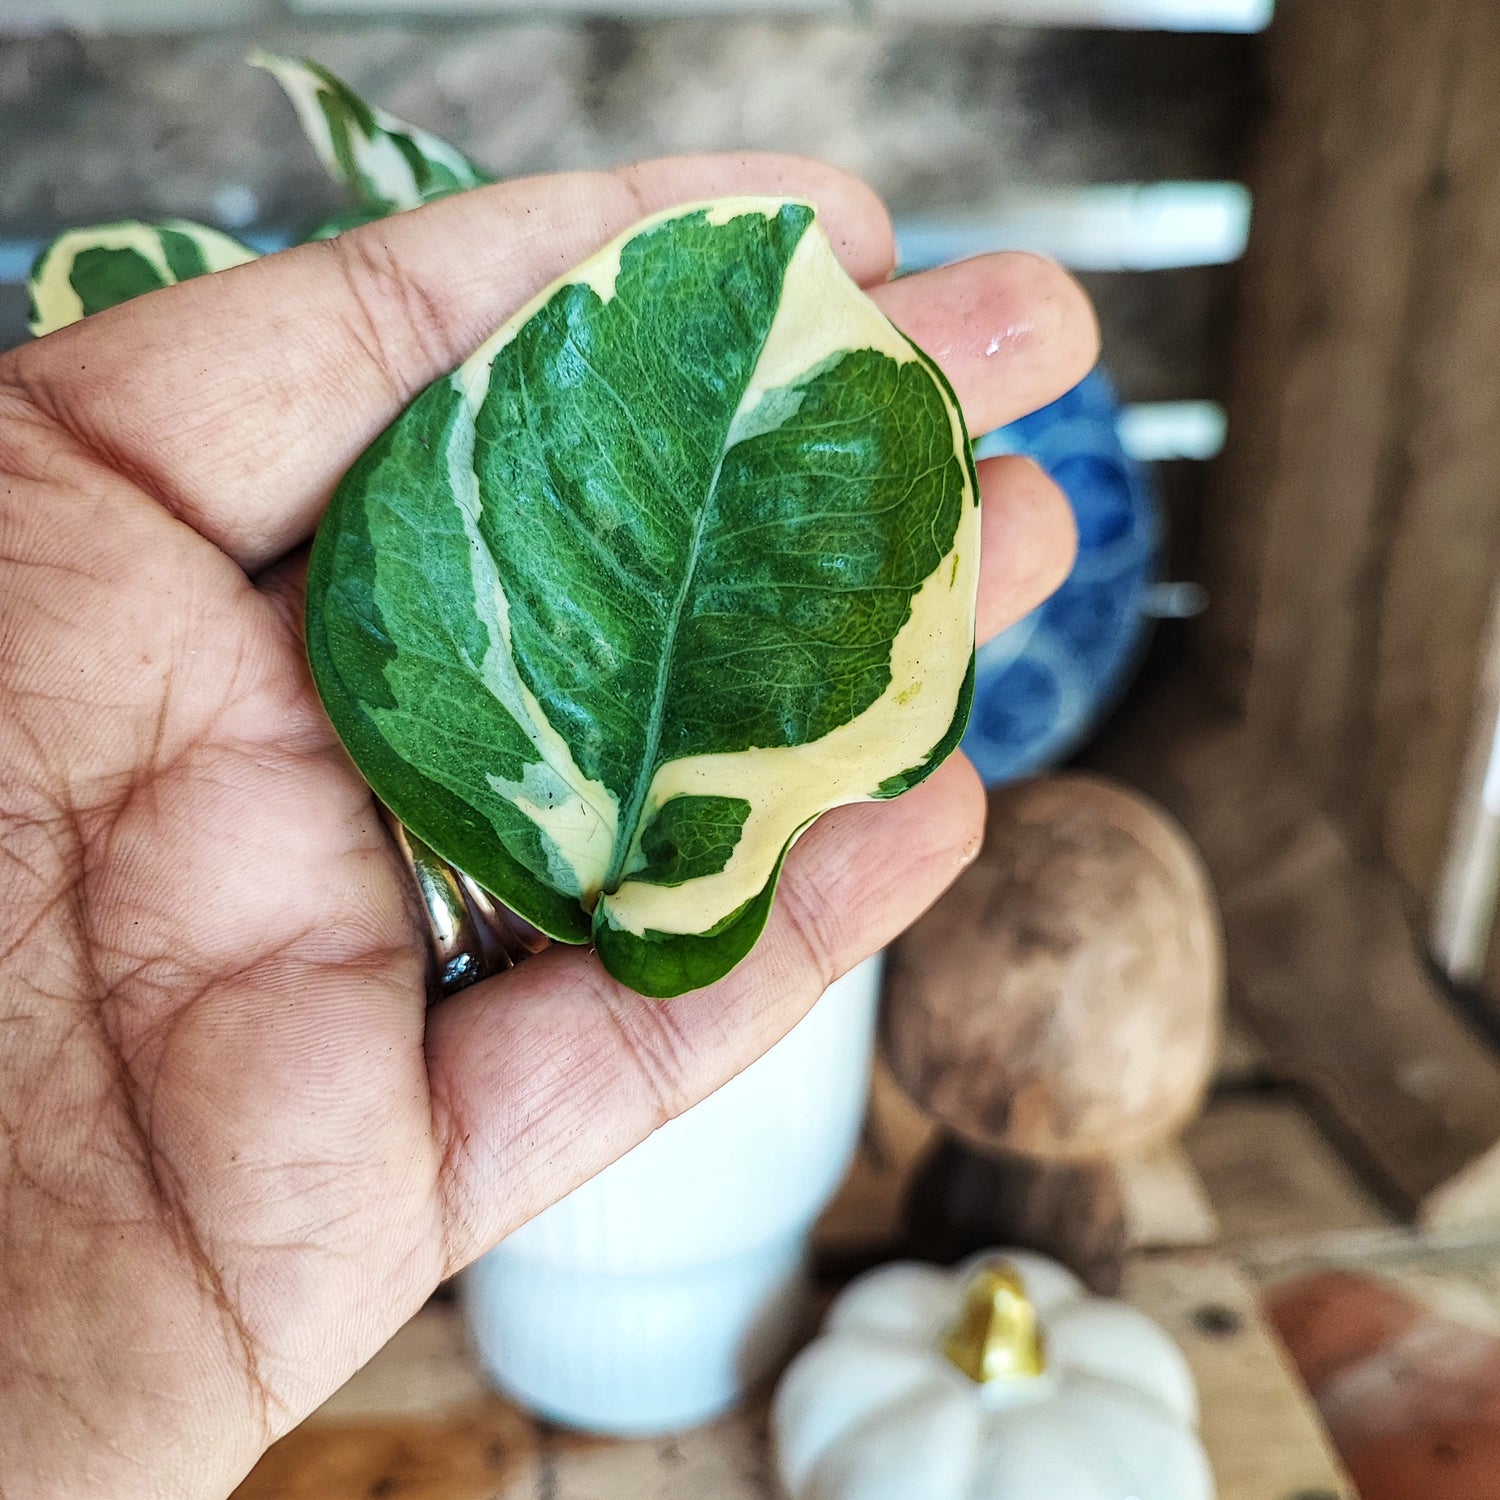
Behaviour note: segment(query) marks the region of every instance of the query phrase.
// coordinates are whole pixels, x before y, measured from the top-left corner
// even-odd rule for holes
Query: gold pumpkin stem
[[[1034,1378],[1044,1372],[1046,1365],[1041,1329],[1019,1273],[1008,1262],[996,1261],[978,1270],[968,1284],[960,1316],[943,1337],[942,1352],[955,1367],[978,1384]]]

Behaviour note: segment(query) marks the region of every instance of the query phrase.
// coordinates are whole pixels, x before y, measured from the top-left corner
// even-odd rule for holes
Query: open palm
[[[584,950],[558,949],[427,1010],[422,934],[400,863],[312,691],[300,638],[302,549],[339,474],[421,386],[455,364],[526,298],[642,215],[674,203],[741,191],[813,198],[846,265],[864,285],[884,282],[893,258],[888,220],[866,188],[831,169],[783,157],[659,161],[612,174],[553,177],[489,188],[124,305],[0,359],[0,1409],[0,1495],[216,1498],[387,1338],[444,1277],[742,1068],[787,1031],[835,975],[886,942],[939,893],[977,848],[983,806],[972,770],[957,760],[898,802],[846,809],[823,820],[794,851],[764,940],[742,968],[712,988],[664,1005],[621,991]],[[942,363],[977,431],[1020,414],[1067,388],[1093,359],[1095,326],[1078,289],[1044,262],[998,255],[881,287],[888,314]],[[1066,568],[1072,533],[1062,499],[1029,464],[1000,459],[980,468],[986,507],[981,629],[993,631],[1038,602]]]

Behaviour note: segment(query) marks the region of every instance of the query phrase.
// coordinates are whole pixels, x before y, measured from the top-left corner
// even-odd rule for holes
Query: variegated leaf
[[[31,333],[39,337],[87,316],[157,289],[256,259],[256,252],[221,231],[188,221],[170,220],[155,224],[131,221],[66,231],[45,248],[33,266],[29,280]]]
[[[571,943],[593,940],[608,969],[641,992],[664,997],[712,982],[742,958],[762,930],[786,849],[817,814],[845,802],[892,796],[925,777],[958,743],[971,697],[978,530],[977,490],[961,413],[938,371],[845,275],[807,205],[782,200],[726,199],[649,219],[541,294],[453,374],[428,388],[354,466],[337,491],[312,552],[306,623],[315,679],[336,728],[375,791],[418,836],[543,930]]]
[[[364,206],[345,210],[317,224],[302,236],[302,242],[314,242],[330,239],[349,230],[388,217],[388,211],[380,207]]]
[[[271,73],[284,88],[314,149],[331,176],[354,192],[367,217],[409,209],[451,193],[494,181],[451,144],[364,102],[353,90],[319,64],[258,51],[250,56],[251,63]],[[345,226],[342,216],[312,237],[325,237]]]

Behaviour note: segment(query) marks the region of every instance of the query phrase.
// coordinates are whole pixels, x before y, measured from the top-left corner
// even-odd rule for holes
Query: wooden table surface
[[[381,1354],[302,1427],[274,1447],[237,1493],[236,1500],[636,1500],[773,1500],[777,1493],[767,1460],[765,1392],[721,1422],[673,1438],[632,1443],[589,1439],[539,1426],[485,1388],[465,1349],[456,1308],[434,1303],[398,1334]],[[1203,1401],[1203,1434],[1217,1477],[1220,1500],[1354,1500],[1317,1419],[1260,1316],[1254,1291],[1230,1262],[1212,1254],[1139,1255],[1128,1272],[1127,1296],[1162,1322],[1182,1345],[1197,1377]]]

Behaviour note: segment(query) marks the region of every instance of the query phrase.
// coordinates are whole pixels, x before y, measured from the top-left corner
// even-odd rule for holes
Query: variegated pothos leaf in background
[[[731,198],[649,219],[527,305],[454,374],[431,385],[356,463],[337,491],[313,548],[306,611],[313,675],[336,728],[374,790],[421,839],[543,930],[570,943],[593,940],[608,969],[642,993],[667,997],[716,980],[744,956],[764,926],[784,852],[813,817],[840,803],[894,795],[923,778],[957,745],[971,701],[978,538],[977,490],[962,416],[940,373],[846,277],[806,204]]]
[[[285,88],[316,151],[333,176],[353,191],[357,205],[319,226],[307,238],[320,239],[443,196],[493,181],[449,143],[364,103],[347,85],[317,64],[257,52],[251,61],[271,72]],[[256,258],[256,252],[218,229],[188,221],[170,220],[156,224],[126,222],[69,230],[44,249],[30,276],[32,334],[39,336],[150,291]]]
[[[69,230],[48,245],[35,262],[29,279],[31,332],[38,337],[148,292],[253,260],[257,252],[217,229],[183,220],[170,220],[155,224],[132,221]]]
[[[356,223],[416,207],[452,193],[494,181],[450,143],[368,104],[338,78],[317,63],[258,52],[251,54],[250,63],[271,73],[287,92],[312,147],[332,177],[355,193],[357,208],[313,233],[319,239]]]

